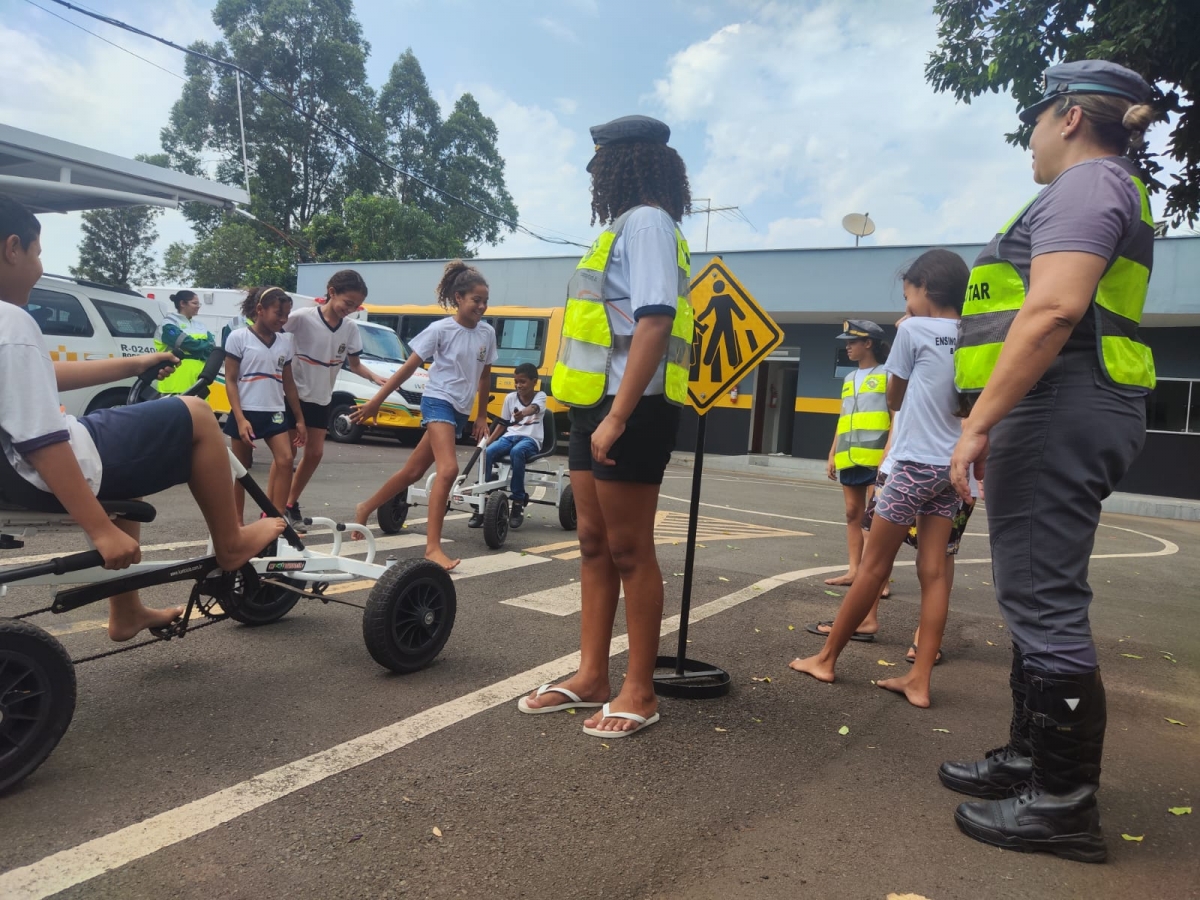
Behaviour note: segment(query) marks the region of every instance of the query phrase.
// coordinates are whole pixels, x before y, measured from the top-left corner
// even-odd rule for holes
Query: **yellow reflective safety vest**
[[[860,388],[855,390],[856,372],[849,373],[844,380],[841,397],[841,411],[837,425],[837,439],[835,449],[835,467],[840,470],[856,466],[876,468],[882,463],[891,423],[886,397],[887,372],[871,370],[862,381]]]
[[[606,398],[614,345],[630,346],[632,335],[614,335],[610,319],[612,308],[606,295],[606,278],[613,246],[630,215],[639,207],[635,207],[614,220],[600,235],[580,261],[569,284],[559,355],[552,374],[551,393],[560,402],[573,407],[594,407]],[[688,297],[690,286],[690,255],[686,240],[676,227],[678,281],[676,309],[664,362],[664,392],[667,400],[679,406],[686,402],[693,328],[693,312]]]
[[[201,324],[193,324],[182,314],[172,313],[157,328],[154,341],[157,352],[173,352],[180,360],[173,373],[154,384],[159,394],[179,394],[191,388],[196,382],[214,345],[215,337]],[[164,341],[164,327],[172,325],[179,329],[179,334],[169,347]],[[203,342],[205,348],[198,353],[188,351],[184,345],[188,342]]]
[[[1097,350],[1102,369],[1113,384],[1150,392],[1157,382],[1151,349],[1139,340],[1137,332],[1147,294],[1153,254],[1154,225],[1146,188],[1132,164],[1121,157],[1113,159],[1133,182],[1140,198],[1140,218],[1101,278],[1092,299],[1090,313],[1094,316]],[[1001,231],[982,253],[972,269],[963,308],[954,358],[956,387],[964,394],[982,391],[994,369],[1009,328],[1023,304],[1029,285],[1028,232],[1022,241],[1005,242],[1037,199],[1033,198]],[[1022,244],[1024,260],[1015,260],[1013,250]]]

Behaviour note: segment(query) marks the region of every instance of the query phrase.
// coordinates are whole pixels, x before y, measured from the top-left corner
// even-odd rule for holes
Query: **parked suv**
[[[85,360],[135,356],[154,352],[154,336],[160,316],[157,304],[136,292],[59,276],[43,276],[32,291],[27,309],[39,325],[52,360]],[[60,398],[66,412],[79,417],[98,409],[123,405],[133,378],[120,382],[62,392]]]

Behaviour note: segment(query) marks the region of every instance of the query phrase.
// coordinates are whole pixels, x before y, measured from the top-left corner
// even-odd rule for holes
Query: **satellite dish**
[[[842,225],[844,229],[855,236],[856,240],[856,248],[859,244],[860,238],[871,235],[875,230],[875,223],[870,219],[869,214],[852,213],[845,216],[842,221]]]

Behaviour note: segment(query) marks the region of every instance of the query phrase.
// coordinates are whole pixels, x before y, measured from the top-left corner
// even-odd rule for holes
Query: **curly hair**
[[[482,274],[474,267],[465,263],[460,259],[450,261],[446,264],[443,275],[435,290],[439,305],[446,309],[458,309],[458,296],[466,293],[472,288],[478,286],[487,287],[487,283]]]
[[[290,306],[293,302],[292,297],[279,287],[263,286],[251,289],[242,303],[242,311],[244,318],[252,320],[256,318],[257,311],[260,306],[265,310],[275,305],[285,303]]]
[[[592,224],[610,222],[635,206],[646,204],[662,207],[677,223],[691,210],[691,195],[685,164],[675,149],[663,144],[635,142],[605,145],[598,150],[592,170]]]

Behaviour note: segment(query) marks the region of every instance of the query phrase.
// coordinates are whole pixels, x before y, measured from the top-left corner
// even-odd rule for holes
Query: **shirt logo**
[[[284,355],[277,356],[277,367],[282,369],[286,362],[286,359]]]
[[[865,389],[870,390],[874,390],[878,384],[878,380],[876,376],[871,376],[866,379],[863,384]]]
[[[346,345],[347,344],[343,343],[338,346],[337,355],[339,356],[344,355],[346,350]]]
[[[485,362],[487,353],[486,352],[487,349],[486,346],[481,346],[478,352],[477,357],[477,361],[481,362]]]

